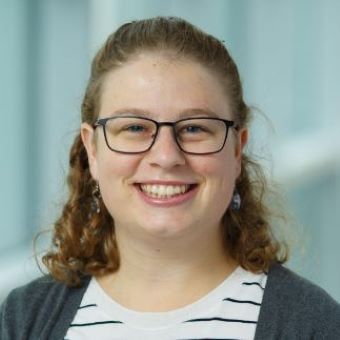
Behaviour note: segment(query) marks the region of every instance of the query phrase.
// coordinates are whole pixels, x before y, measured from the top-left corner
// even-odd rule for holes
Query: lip
[[[190,181],[166,180],[167,181],[161,180],[142,180],[134,183],[134,184],[138,185],[142,184],[161,185],[195,185],[198,183]]]
[[[186,203],[192,199],[196,194],[198,190],[198,186],[197,183],[193,183],[174,181],[145,181],[147,182],[134,183],[134,187],[138,194],[144,202],[150,205],[158,207],[163,207],[165,208],[177,206]],[[189,184],[192,186],[189,191],[188,191],[183,194],[178,195],[168,198],[157,198],[151,197],[144,193],[140,188],[140,184],[147,184],[170,185],[185,185]]]

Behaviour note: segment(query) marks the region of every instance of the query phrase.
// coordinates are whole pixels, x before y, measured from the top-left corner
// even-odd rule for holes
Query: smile
[[[168,208],[178,206],[192,201],[197,194],[199,186],[198,183],[169,182],[158,182],[144,182],[134,183],[134,186],[137,190],[142,201],[151,206],[162,208]]]
[[[190,190],[191,186],[190,184],[178,185],[171,185],[149,184],[140,184],[140,187],[143,192],[149,196],[153,198],[170,198],[179,195],[183,194]]]

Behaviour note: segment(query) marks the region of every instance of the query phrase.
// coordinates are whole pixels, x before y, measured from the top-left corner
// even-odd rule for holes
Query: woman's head
[[[87,149],[87,154],[81,139],[78,135],[71,151],[69,182],[70,196],[62,214],[55,226],[54,244],[56,249],[45,256],[44,261],[54,276],[69,283],[78,281],[80,273],[99,274],[116,270],[119,265],[119,256],[116,244],[115,223],[131,225],[146,213],[145,223],[140,223],[140,230],[146,230],[147,222],[154,214],[149,216],[145,208],[149,203],[151,211],[155,200],[147,198],[160,193],[154,193],[156,181],[165,181],[172,186],[171,190],[190,189],[183,203],[175,200],[158,215],[149,232],[172,234],[174,230],[165,228],[171,218],[182,233],[195,231],[194,226],[199,224],[203,227],[196,232],[206,232],[205,225],[221,226],[221,220],[226,249],[233,258],[246,268],[254,271],[264,269],[279,258],[280,245],[273,239],[270,229],[267,210],[263,202],[264,180],[255,164],[241,152],[247,139],[248,108],[243,100],[242,89],[236,66],[222,43],[186,22],[176,18],[155,18],[125,24],[109,37],[94,59],[89,82],[82,105],[82,136]],[[225,147],[218,153],[206,155],[186,155],[174,144],[174,137],[167,125],[160,129],[155,143],[147,153],[136,155],[116,153],[107,147],[101,126],[94,133],[92,125],[99,118],[130,115],[131,108],[134,115],[164,122],[173,122],[185,117],[205,117],[213,112],[221,119],[236,121],[238,131],[230,129]],[[92,211],[94,185],[97,180],[101,185],[104,202],[99,215]],[[228,209],[234,186],[240,194],[243,203],[239,212]],[[258,171],[251,171],[251,166]]]
[[[152,235],[161,249],[161,239],[169,246],[169,240],[181,238],[187,250],[189,242],[203,245],[209,238],[221,239],[220,225],[223,214],[227,210],[234,188],[235,182],[240,173],[241,152],[247,136],[247,130],[229,127],[233,115],[227,96],[215,74],[205,67],[195,61],[172,59],[156,52],[144,52],[109,73],[102,84],[99,114],[101,120],[105,119],[105,127],[100,125],[94,130],[92,126],[86,123],[82,123],[82,137],[87,150],[92,177],[99,183],[104,204],[115,222],[115,231],[121,245],[127,241],[135,243]],[[156,122],[163,124],[158,130]],[[140,149],[143,145],[151,147]],[[172,124],[176,124],[174,132]]]

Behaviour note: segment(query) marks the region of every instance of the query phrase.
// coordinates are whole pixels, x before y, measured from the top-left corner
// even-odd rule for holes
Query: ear
[[[248,141],[249,136],[248,134],[248,130],[247,128],[243,128],[237,132],[237,136],[235,146],[235,156],[237,163],[237,177],[240,175],[241,171],[241,166],[243,151]]]
[[[90,172],[94,180],[98,180],[97,158],[96,146],[95,139],[95,132],[92,126],[87,123],[82,123],[81,126],[81,137],[87,153],[89,165]]]

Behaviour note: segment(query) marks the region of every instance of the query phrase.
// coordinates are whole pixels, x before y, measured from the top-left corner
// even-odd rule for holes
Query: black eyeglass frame
[[[102,126],[106,143],[110,150],[118,153],[127,154],[139,154],[144,153],[150,150],[154,144],[156,140],[161,126],[171,126],[172,128],[173,136],[175,140],[177,145],[181,151],[187,154],[196,155],[208,155],[217,153],[221,151],[224,147],[227,139],[229,128],[233,128],[238,131],[239,128],[234,121],[224,119],[215,117],[193,117],[181,119],[177,121],[173,122],[159,122],[149,118],[129,115],[130,116],[117,116],[97,119],[93,125],[94,130],[95,129],[100,126]],[[146,149],[142,151],[132,152],[122,151],[114,149],[109,145],[106,132],[106,125],[107,121],[112,120],[117,118],[134,118],[143,119],[152,122],[156,125],[156,131],[153,137],[151,145]],[[199,120],[207,119],[220,121],[224,123],[226,127],[225,137],[222,146],[218,150],[210,152],[202,153],[189,152],[183,149],[178,141],[176,134],[176,125],[181,122],[191,120]]]

